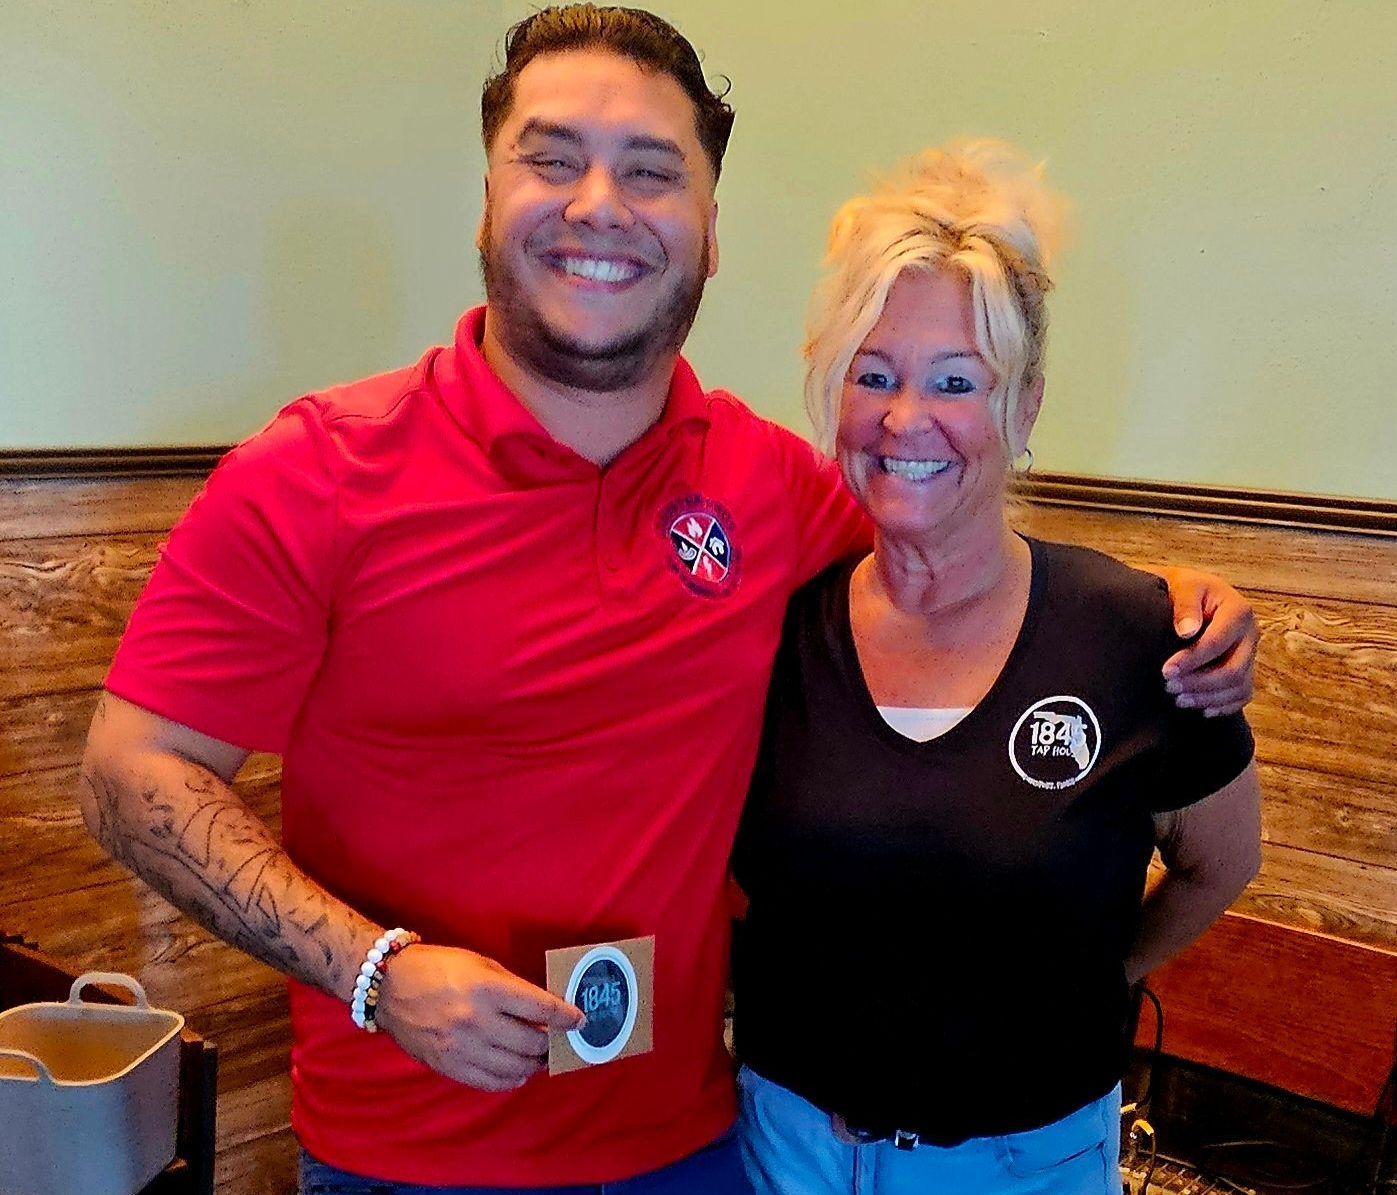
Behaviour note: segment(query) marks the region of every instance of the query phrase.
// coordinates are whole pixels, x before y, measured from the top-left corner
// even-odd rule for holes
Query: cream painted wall
[[[857,6],[832,0],[667,0],[657,5],[705,51],[710,70],[730,74],[739,121],[720,190],[722,263],[690,346],[702,376],[800,428],[798,342],[829,214],[875,171],[920,146],[963,132],[1004,134],[1041,155],[1076,205],[1076,239],[1060,266],[1047,403],[1034,445],[1041,468],[1397,498],[1397,86],[1397,6],[1386,0],[1182,0],[1166,7],[1079,0],[868,0]],[[413,359],[479,292],[470,240],[479,212],[478,87],[501,32],[529,8],[522,2],[209,0],[202,4],[8,0],[0,9],[1,219],[0,444],[12,446],[214,442],[243,435],[299,390]]]
[[[406,363],[450,333],[457,312],[481,297],[473,242],[483,167],[478,131],[478,91],[505,22],[497,0],[241,0],[4,0],[0,5],[0,231],[0,446],[227,442],[249,433],[298,392]]]

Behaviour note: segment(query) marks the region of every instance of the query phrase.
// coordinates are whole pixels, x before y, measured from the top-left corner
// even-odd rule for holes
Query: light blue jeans
[[[744,1067],[739,1075],[740,1097],[739,1131],[745,1165],[757,1195],[1007,1195],[1122,1195],[1119,1156],[1121,1095],[1119,1086],[1102,1098],[1043,1128],[999,1137],[975,1138],[950,1148],[922,1145],[902,1151],[888,1141],[865,1144],[849,1144],[835,1136],[830,1116],[792,1092]]]

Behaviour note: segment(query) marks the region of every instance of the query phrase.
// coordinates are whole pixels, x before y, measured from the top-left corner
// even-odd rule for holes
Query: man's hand
[[[375,1020],[405,1052],[447,1077],[477,1089],[500,1092],[518,1088],[543,1066],[548,1054],[548,1029],[572,1030],[585,1019],[578,1008],[512,974],[492,960],[467,950],[418,944],[403,950],[388,969],[381,990]]]
[[[1160,568],[1156,571],[1167,580],[1173,608],[1175,630],[1181,639],[1195,641],[1169,658],[1162,669],[1167,687],[1180,707],[1201,709],[1209,717],[1237,713],[1252,697],[1256,652],[1259,639],[1254,612],[1245,598],[1222,578],[1185,568]]]

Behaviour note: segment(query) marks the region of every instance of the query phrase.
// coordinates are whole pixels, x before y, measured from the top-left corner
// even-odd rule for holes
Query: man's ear
[[[475,241],[478,251],[484,252],[486,248],[485,235],[488,223],[490,198],[489,185],[489,178],[488,173],[484,178],[484,194],[481,217],[478,226]]]
[[[707,277],[711,278],[717,273],[719,262],[719,249],[717,235],[718,204],[715,200],[712,204],[708,219],[707,232],[709,249]]]

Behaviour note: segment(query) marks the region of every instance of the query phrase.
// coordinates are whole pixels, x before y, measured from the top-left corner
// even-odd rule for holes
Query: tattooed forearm
[[[143,755],[137,775],[133,770],[84,766],[84,809],[93,832],[115,859],[137,873],[160,894],[213,933],[264,962],[296,978],[344,997],[352,986],[354,972],[379,928],[328,894],[292,863],[268,828],[216,774],[199,765],[172,755]]]

